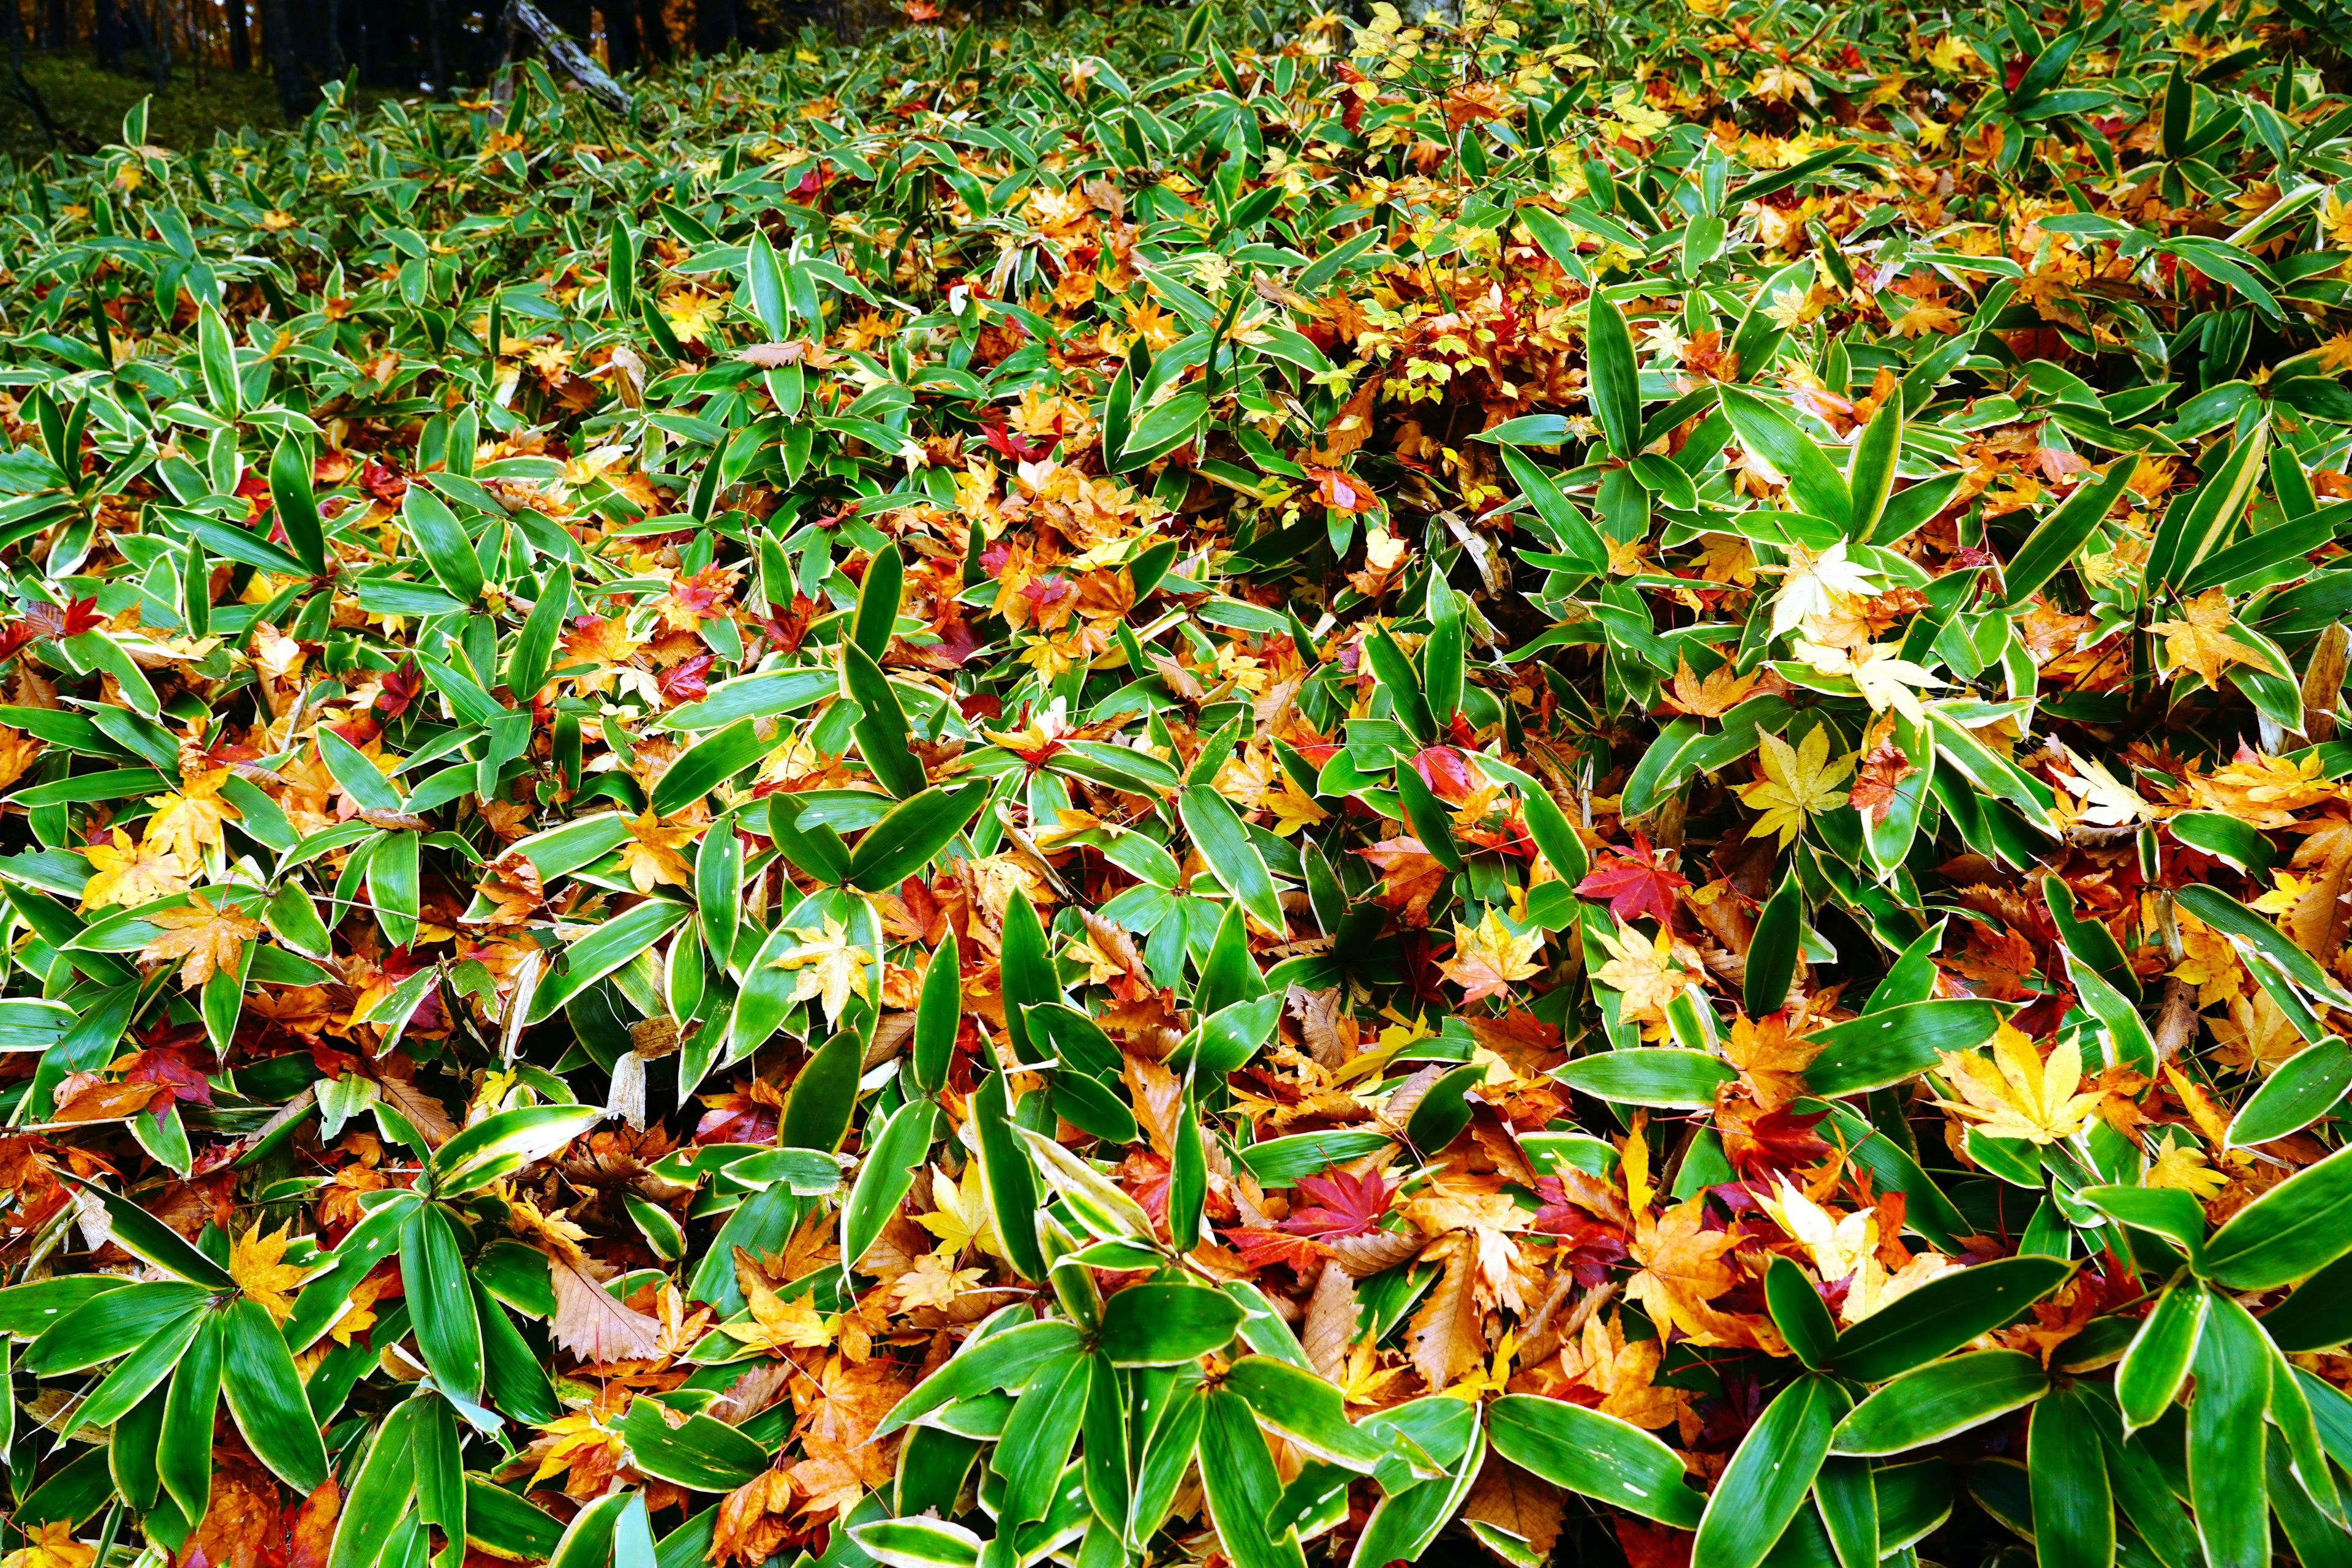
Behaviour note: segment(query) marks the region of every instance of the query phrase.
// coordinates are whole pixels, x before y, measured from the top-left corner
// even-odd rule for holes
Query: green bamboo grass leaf
[[[2159,526],[2146,566],[2146,581],[2152,586],[2175,584],[2186,581],[2221,543],[2247,506],[2263,474],[2269,426],[2260,423],[2231,447],[2213,472],[2189,500],[2171,508]]]
[[[1850,1403],[1837,1384],[1818,1373],[1807,1373],[1781,1392],[1743,1439],[1706,1506],[1693,1548],[1693,1568],[1756,1568],[1766,1557],[1797,1513],[1829,1452],[1832,1433]]]
[[[745,719],[699,737],[677,757],[654,787],[648,805],[657,816],[667,816],[679,813],[730,778],[759,763],[772,745],[760,735],[753,721]]]
[[[782,268],[765,231],[754,230],[746,249],[743,267],[744,282],[754,313],[772,339],[782,340],[790,334],[792,323]]]
[[[1273,1530],[1281,1491],[1279,1477],[1247,1403],[1238,1393],[1221,1390],[1206,1394],[1199,1459],[1201,1478],[1212,1519],[1236,1568],[1303,1568],[1304,1560],[1294,1529]]]
[[[1505,445],[1501,450],[1505,467],[1551,535],[1555,546],[1588,576],[1600,576],[1609,570],[1609,545],[1591,521],[1561,490],[1552,479],[1515,446]]]
[[[991,1071],[972,1101],[980,1147],[980,1162],[986,1182],[990,1204],[1009,1262],[1023,1278],[1043,1281],[1048,1269],[1038,1238],[1039,1202],[1034,1171],[1012,1126],[1013,1105],[1004,1071]]]
[[[427,1203],[414,1210],[403,1235],[400,1251],[403,1278],[419,1346],[427,1367],[449,1390],[470,1398],[478,1396],[483,1378],[483,1346],[480,1326],[467,1279],[463,1244],[456,1223],[439,1205]]]
[[[1596,293],[1589,300],[1586,338],[1592,405],[1610,454],[1628,462],[1637,455],[1641,427],[1641,401],[1638,373],[1631,334],[1622,310],[1603,294]]]
[[[1726,386],[1720,392],[1723,407],[1742,442],[1788,480],[1789,499],[1796,510],[1826,520],[1843,535],[1855,536],[1853,495],[1845,479],[1819,445],[1774,405],[1742,388]]]
[[[911,1054],[915,1087],[927,1095],[937,1095],[946,1084],[961,1013],[961,945],[953,931],[949,931],[927,965],[918,1001]]]
[[[1790,1258],[1775,1257],[1768,1269],[1765,1282],[1767,1303],[1770,1316],[1795,1355],[1809,1370],[1820,1370],[1829,1363],[1834,1352],[1837,1331],[1834,1321],[1803,1269]]]
[[[974,1532],[946,1520],[898,1517],[855,1526],[848,1532],[862,1551],[887,1568],[978,1568],[986,1543]]]
[[[1889,398],[1877,409],[1856,439],[1848,464],[1847,481],[1852,501],[1849,537],[1860,541],[1872,541],[1892,492],[1906,429],[1905,411],[1900,398]]]
[[[282,438],[273,452],[267,480],[274,514],[286,535],[292,555],[311,576],[324,575],[328,569],[322,522],[312,489],[310,458],[303,444],[291,436]],[[205,542],[218,548],[212,536]]]
[[[2044,1568],[2110,1568],[2116,1559],[2116,1541],[2114,1500],[2092,1394],[2081,1387],[2055,1391],[2034,1405],[2029,1423],[2028,1463],[2038,1563]]]
[[[2187,1435],[2188,1489],[2198,1536],[2210,1568],[2256,1568],[2271,1560],[2263,1434],[2274,1355],[2257,1324],[2235,1300],[2224,1295],[2213,1295],[2192,1363],[2200,1394],[2190,1408]]]
[[[2209,1292],[2195,1281],[2182,1280],[2167,1287],[2139,1328],[2116,1373],[2115,1392],[2126,1433],[2153,1424],[2170,1407],[2194,1362],[2210,1300]]]
[[[2290,1283],[2313,1273],[2352,1250],[2352,1148],[2342,1149],[2265,1191],[2211,1235],[2204,1248],[2203,1268],[2207,1278],[2234,1290],[2258,1290]]]
[[[1677,1530],[1692,1530],[1699,1525],[1706,1500],[1685,1484],[1686,1469],[1679,1457],[1654,1436],[1622,1419],[1567,1403],[1524,1394],[1507,1394],[1488,1407],[1489,1439],[1497,1453],[1543,1479]]]
[[[192,1310],[164,1325],[118,1364],[99,1383],[78,1410],[89,1426],[110,1427],[169,1375],[209,1319],[203,1310]]]
[[[1874,1468],[1866,1460],[1833,1455],[1823,1461],[1814,1483],[1814,1501],[1840,1568],[1874,1568],[1882,1557],[1878,1500]]]
[[[427,1174],[431,1193],[448,1199],[485,1186],[561,1150],[608,1115],[601,1107],[552,1104],[519,1107],[493,1113],[458,1131],[428,1157]]]
[[[892,795],[903,799],[918,794],[925,785],[925,772],[921,762],[909,748],[909,728],[898,694],[873,658],[856,641],[848,641],[842,647],[843,696],[857,706],[859,716],[855,726],[860,752],[869,771]]]
[[[954,1401],[994,1391],[1024,1388],[1040,1369],[1077,1352],[1082,1336],[1074,1325],[1055,1319],[1019,1322],[993,1332],[976,1331],[951,1358],[898,1402],[876,1429],[877,1436],[885,1436]]]
[[[854,1121],[865,1041],[855,1029],[842,1029],[814,1051],[795,1079],[780,1121],[778,1136],[782,1148],[831,1152],[837,1149]]]
[[[154,1464],[163,1492],[190,1519],[202,1519],[210,1495],[214,1434],[226,1355],[226,1323],[221,1313],[207,1313],[197,1333],[188,1343],[171,1374]]]
[[[870,1249],[912,1185],[916,1170],[928,1153],[936,1134],[938,1108],[929,1100],[911,1100],[893,1112],[865,1158],[842,1214],[842,1255],[845,1265],[855,1266]]]
[[[2014,1319],[2071,1276],[2075,1265],[2063,1259],[2031,1256],[1995,1260],[1930,1281],[1841,1332],[1832,1363],[1840,1374],[1866,1384],[1887,1381],[1929,1362]]]
[[[378,1426],[344,1498],[329,1557],[328,1568],[371,1568],[380,1561],[396,1528],[406,1515],[416,1489],[417,1461],[416,1431],[426,1398],[421,1395],[397,1405]]]
[[[402,525],[436,579],[461,604],[471,605],[479,599],[485,584],[472,541],[464,525],[444,501],[424,484],[410,484],[402,503]]]
[[[2137,465],[2126,458],[2115,462],[2102,478],[2079,484],[2065,500],[2051,510],[2002,569],[2003,605],[2012,607],[2024,604],[2066,565],[2075,560],[2113,506],[2123,497]]]
[[[1744,999],[1749,1014],[1760,1017],[1786,1006],[1801,949],[1803,905],[1800,881],[1794,877],[1784,879],[1760,911],[1750,943],[1743,982]]]
[[[237,371],[234,343],[226,322],[217,307],[207,300],[198,310],[197,342],[200,374],[207,397],[216,411],[234,420],[244,411],[243,392]]]
[[[985,798],[988,786],[979,783],[954,789],[933,786],[904,798],[870,828],[848,855],[844,879],[859,889],[876,893],[892,890],[930,864],[962,832]]]
[[[303,1494],[315,1490],[327,1473],[327,1457],[320,1430],[306,1399],[301,1377],[277,1324],[263,1307],[250,1300],[238,1300],[222,1311],[223,1356],[220,1380],[231,1413],[253,1454],[282,1480]]]
[[[1113,1294],[1106,1303],[1098,1344],[1116,1364],[1141,1366],[1179,1364],[1220,1349],[1231,1341],[1244,1316],[1242,1307],[1230,1297],[1205,1286],[1172,1284],[1140,1284]]]
[[[2277,1068],[2242,1104],[2228,1128],[2228,1142],[2234,1147],[2252,1147],[2299,1131],[2340,1104],[2352,1082],[2352,1047],[2334,1038],[2310,1046]]]
[[[1885,1457],[1939,1442],[2037,1400],[2053,1385],[2037,1357],[2020,1352],[1986,1350],[1931,1363],[1888,1382],[1859,1403],[1840,1423],[1833,1436],[1832,1452],[1844,1455]]]
[[[1197,785],[1182,792],[1177,804],[1181,819],[1216,880],[1265,929],[1278,933],[1287,931],[1278,892],[1263,858],[1231,805],[1212,788]]]

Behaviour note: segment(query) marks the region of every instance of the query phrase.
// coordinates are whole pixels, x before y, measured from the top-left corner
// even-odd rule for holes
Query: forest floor
[[[110,71],[95,64],[85,50],[70,52],[26,52],[22,58],[23,73],[45,102],[50,116],[61,129],[100,145],[120,141],[122,117],[144,97],[152,94],[148,130],[150,142],[183,150],[208,143],[216,130],[233,133],[247,124],[271,129],[282,125],[274,80],[265,69],[241,74],[215,68],[200,86],[184,62],[176,65],[168,85],[157,92],[143,68]],[[33,115],[11,95],[0,89],[0,153],[22,160],[36,159],[51,151],[51,142]],[[377,89],[361,89],[361,99],[367,103],[389,95]]]

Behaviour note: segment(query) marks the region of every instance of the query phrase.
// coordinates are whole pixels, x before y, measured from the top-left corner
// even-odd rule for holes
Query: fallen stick
[[[530,0],[509,0],[504,16],[509,43],[507,65],[514,65],[528,52],[520,46],[526,37],[548,56],[549,59],[600,104],[616,114],[627,114],[632,107],[632,97],[596,61],[582,45],[568,35]]]

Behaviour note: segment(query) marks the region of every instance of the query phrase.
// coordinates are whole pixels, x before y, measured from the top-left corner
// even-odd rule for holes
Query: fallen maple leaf
[[[1737,1275],[1723,1257],[1739,1244],[1738,1232],[1705,1230],[1705,1197],[1696,1196],[1658,1215],[1638,1214],[1632,1252],[1640,1268],[1626,1284],[1626,1296],[1641,1305],[1661,1329],[1677,1325],[1695,1338],[1704,1337],[1699,1327],[1715,1315],[1702,1307],[1737,1284]]]
[[[1853,768],[1856,759],[1850,754],[1832,764],[1829,760],[1830,734],[1827,723],[1818,724],[1793,748],[1780,735],[1760,734],[1759,761],[1763,779],[1739,787],[1742,802],[1763,814],[1748,832],[1755,838],[1778,834],[1780,847],[1788,848],[1811,818],[1844,804],[1848,795],[1834,787]]]
[[[1598,862],[1576,888],[1578,895],[1608,899],[1612,914],[1622,923],[1644,915],[1664,924],[1672,922],[1676,890],[1691,886],[1686,877],[1664,863],[1644,835],[1636,830],[1632,850],[1612,849],[1611,858]]]
[[[2231,622],[2228,595],[2217,586],[2204,592],[2184,605],[2181,619],[2150,622],[2148,632],[2166,637],[2166,670],[2174,677],[2186,668],[2198,674],[2209,686],[2219,687],[2222,671],[2232,664],[2262,665],[2264,661],[2255,650],[2228,634]]]
[[[1979,1124],[1990,1135],[2044,1145],[2074,1136],[2082,1130],[2103,1096],[2098,1092],[2078,1093],[2083,1067],[2078,1047],[2069,1039],[2059,1043],[2045,1060],[2029,1037],[2005,1021],[2000,1024],[1990,1058],[1976,1052],[1947,1052],[1942,1055],[1943,1072],[1959,1099],[1936,1102]]]
[[[1538,927],[1523,933],[1513,933],[1504,922],[1499,910],[1490,905],[1476,926],[1454,925],[1455,952],[1439,965],[1442,973],[1463,987],[1465,1004],[1503,993],[1512,983],[1530,979],[1543,968],[1532,959],[1544,942],[1544,931]]]
[[[215,908],[202,891],[194,891],[186,909],[163,911],[148,918],[164,932],[149,942],[139,953],[142,963],[181,959],[180,979],[184,989],[200,988],[215,972],[234,971],[245,942],[259,935],[261,923],[234,908]]]
[[[1377,1173],[1358,1176],[1335,1168],[1329,1174],[1301,1177],[1296,1184],[1292,1209],[1280,1226],[1294,1235],[1321,1237],[1373,1234],[1390,1210],[1396,1191]]]
[[[820,927],[794,928],[793,933],[803,941],[773,961],[773,967],[798,972],[793,1001],[819,999],[828,1023],[836,1023],[852,994],[863,998],[869,994],[865,951],[850,943],[845,930],[828,917]]]
[[[112,828],[110,843],[91,843],[85,852],[94,872],[84,888],[79,908],[85,912],[105,906],[134,906],[184,890],[195,868],[194,862],[176,853],[136,844],[123,829]]]
[[[247,1298],[263,1306],[281,1325],[292,1315],[295,1291],[310,1270],[282,1261],[290,1243],[289,1226],[282,1224],[277,1231],[265,1236],[258,1223],[232,1242],[227,1268],[232,1278]]]

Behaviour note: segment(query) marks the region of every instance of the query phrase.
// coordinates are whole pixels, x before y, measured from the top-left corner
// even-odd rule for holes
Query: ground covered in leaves
[[[506,101],[320,111],[295,132],[158,146],[135,110],[115,146],[0,176],[0,1363],[5,1564],[814,1563],[1382,1565],[1432,1550],[1722,1568],[2037,1560],[2047,1568],[2346,1562],[2351,1328],[2352,770],[2342,723],[2352,514],[2352,127],[2339,12],[2297,1],[1920,13],[1696,0],[1601,15],[1544,5],[1454,19],[1120,10],[1033,36],[935,22],[872,44],[685,66],[614,117],[533,68]]]

